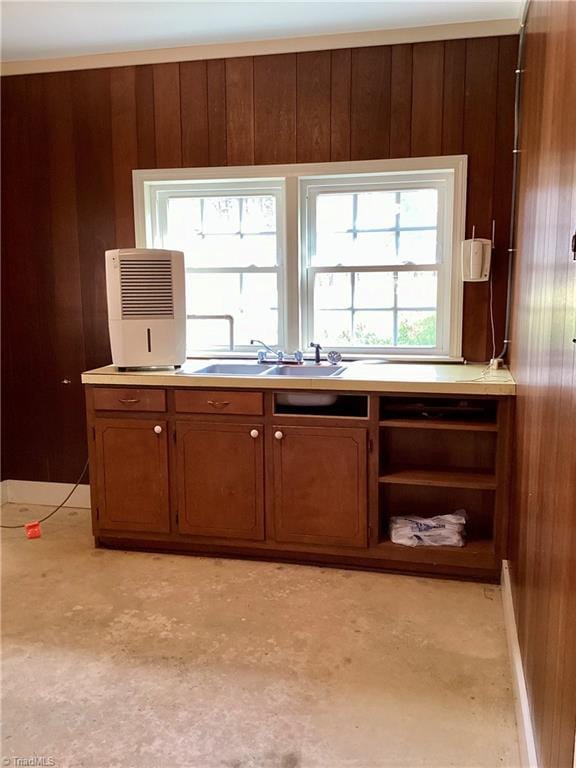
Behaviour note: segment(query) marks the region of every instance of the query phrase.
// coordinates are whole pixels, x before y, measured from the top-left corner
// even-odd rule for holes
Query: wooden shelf
[[[452,422],[436,419],[425,420],[407,419],[389,419],[379,421],[380,427],[395,428],[422,429],[451,430],[460,431],[497,432],[498,428],[497,423],[489,422],[457,421]]]
[[[381,542],[377,547],[379,554],[385,559],[407,562],[459,566],[488,569],[495,567],[494,543],[491,539],[469,540],[463,547],[436,546],[428,546],[410,547],[393,543],[389,540]]]
[[[476,489],[481,490],[494,490],[496,486],[496,476],[491,472],[481,472],[469,470],[457,469],[446,470],[423,468],[397,468],[389,471],[379,477],[379,482],[385,484],[416,485]]]

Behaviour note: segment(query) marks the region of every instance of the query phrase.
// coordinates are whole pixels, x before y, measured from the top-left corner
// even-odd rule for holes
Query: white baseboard
[[[504,560],[502,564],[502,594],[505,625],[510,659],[512,667],[517,726],[522,768],[538,768],[538,763],[530,707],[519,642],[511,588],[511,579],[508,561]]]
[[[2,481],[0,490],[2,503],[10,502],[21,504],[31,504],[57,506],[62,502],[74,487],[73,483],[65,483],[25,481],[7,479]],[[90,508],[90,486],[82,483],[74,492],[64,506],[78,508]]]

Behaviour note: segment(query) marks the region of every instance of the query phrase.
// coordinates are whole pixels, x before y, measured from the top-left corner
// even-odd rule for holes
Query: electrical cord
[[[88,468],[89,463],[89,459],[87,459],[80,475],[73,488],[61,503],[56,508],[43,518],[36,522],[41,523],[47,520],[57,513],[66,503],[69,500],[80,484]],[[25,528],[25,524],[13,525],[9,525],[1,524],[0,528],[9,529],[18,529]]]

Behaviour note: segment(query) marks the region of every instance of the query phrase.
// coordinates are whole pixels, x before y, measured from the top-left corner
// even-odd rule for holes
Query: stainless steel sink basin
[[[281,365],[277,365],[268,370],[267,375],[274,376],[300,377],[309,378],[315,378],[334,377],[338,376],[344,372],[345,367],[341,366],[302,365],[301,366]]]
[[[271,365],[232,363],[217,363],[208,365],[203,368],[193,371],[194,374],[217,375],[232,375],[237,376],[246,375],[250,376],[259,375],[270,371]]]

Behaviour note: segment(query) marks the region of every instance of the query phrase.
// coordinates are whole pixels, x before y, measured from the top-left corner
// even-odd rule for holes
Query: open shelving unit
[[[475,397],[391,396],[379,397],[378,484],[378,528],[376,546],[380,556],[392,561],[432,566],[440,574],[443,568],[492,572],[496,576],[506,546],[508,481],[505,457],[509,430],[505,429],[510,412],[510,403],[505,399]],[[463,547],[437,546],[408,547],[391,542],[389,535],[389,521],[392,516],[413,515],[427,517],[452,512],[464,508],[467,514],[466,541]]]

